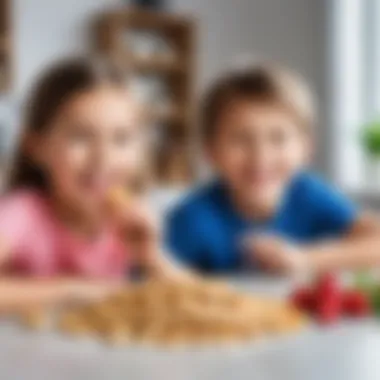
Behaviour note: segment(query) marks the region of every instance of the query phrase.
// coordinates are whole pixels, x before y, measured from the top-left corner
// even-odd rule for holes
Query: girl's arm
[[[67,278],[47,279],[29,279],[9,277],[4,277],[0,279],[0,312],[8,312],[24,308],[29,305],[47,305],[63,303],[73,301],[87,301],[103,297],[116,290],[118,285],[101,282],[93,282],[86,280],[79,280]]]
[[[10,258],[11,254],[9,246],[4,239],[0,239],[0,264],[3,274],[0,278],[0,311],[10,311],[21,308],[31,304],[51,304],[77,300],[89,300],[104,296],[109,293],[114,291],[121,285],[118,283],[80,279],[67,278],[45,279],[20,278],[8,276],[5,270]]]

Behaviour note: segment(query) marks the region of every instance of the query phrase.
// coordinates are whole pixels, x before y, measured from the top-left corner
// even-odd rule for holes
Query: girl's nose
[[[109,168],[111,160],[111,156],[112,152],[107,143],[100,141],[98,141],[95,145],[93,151],[92,158],[90,164],[95,171],[100,172],[100,173],[105,171]]]

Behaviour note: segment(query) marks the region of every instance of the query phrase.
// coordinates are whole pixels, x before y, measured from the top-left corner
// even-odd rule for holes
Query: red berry
[[[343,300],[343,304],[342,306],[345,313],[349,316],[356,317],[361,317],[370,315],[371,307],[370,302],[367,296],[363,293],[355,290],[350,290],[352,291],[347,291],[344,295]]]
[[[331,324],[335,322],[340,318],[341,314],[341,300],[339,296],[337,297],[327,297],[319,302],[317,310],[317,317],[321,324]]]
[[[301,310],[312,312],[315,310],[316,302],[315,303],[316,299],[313,289],[303,287],[303,288],[296,289],[291,295],[291,300],[292,304]]]
[[[324,324],[330,324],[338,320],[341,315],[342,305],[342,295],[340,285],[338,279],[334,276],[330,274],[322,275],[317,285],[316,293],[317,303],[317,316],[320,322]]]
[[[337,277],[331,273],[327,273],[320,276],[317,283],[317,291],[325,293],[328,292],[333,291],[335,292],[338,288],[340,291],[340,285],[339,281]]]

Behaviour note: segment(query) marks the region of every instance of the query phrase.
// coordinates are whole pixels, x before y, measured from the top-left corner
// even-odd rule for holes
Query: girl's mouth
[[[88,174],[90,175],[85,175],[80,179],[81,186],[89,195],[98,196],[105,196],[109,190],[112,186],[112,181],[106,176],[102,176],[95,174]]]

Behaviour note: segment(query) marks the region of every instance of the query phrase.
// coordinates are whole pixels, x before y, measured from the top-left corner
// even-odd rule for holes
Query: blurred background
[[[211,79],[232,62],[248,56],[278,61],[298,71],[312,84],[319,101],[319,122],[316,135],[318,146],[315,159],[315,168],[364,205],[374,208],[380,206],[380,126],[377,121],[380,104],[380,0],[120,0],[0,0],[0,157],[3,164],[11,153],[22,123],[19,110],[31,81],[46,64],[65,55],[91,51],[114,56],[134,71],[133,85],[139,97],[149,105],[149,117],[155,137],[158,191],[156,195],[161,203],[170,202],[174,194],[196,181],[202,174],[202,167],[194,146],[194,130],[196,123],[196,99]]]

